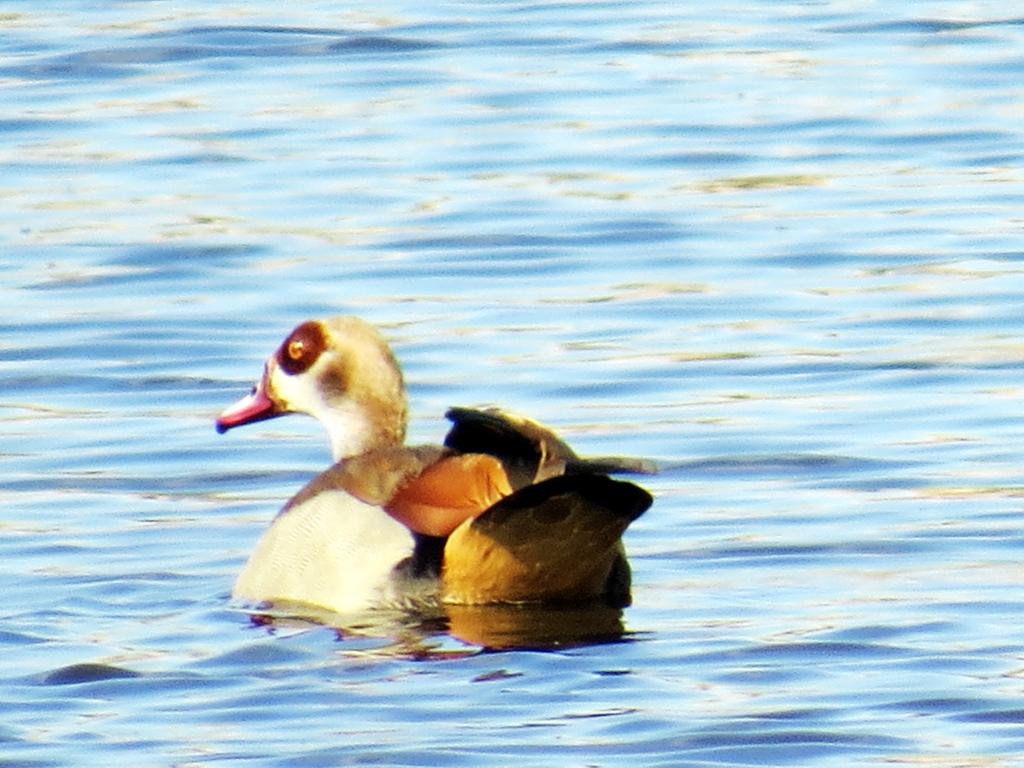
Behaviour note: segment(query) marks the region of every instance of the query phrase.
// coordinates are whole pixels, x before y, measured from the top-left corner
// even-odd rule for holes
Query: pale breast
[[[385,603],[391,591],[390,582],[395,565],[413,552],[413,537],[405,527],[385,514],[380,507],[363,502],[343,490],[324,490],[292,506],[276,518],[256,546],[234,586],[233,599],[252,603],[303,603],[341,613],[359,612]]]

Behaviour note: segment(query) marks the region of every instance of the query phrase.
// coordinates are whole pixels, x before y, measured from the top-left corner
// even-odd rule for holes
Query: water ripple
[[[580,3],[334,6],[87,4],[15,8],[4,14],[1,224],[6,236],[0,311],[0,532],[3,760],[12,765],[175,764],[597,765],[1011,765],[1021,753],[1021,495],[1022,258],[1019,102],[1024,22],[994,7],[924,4],[911,11],[821,4],[707,6],[604,0]],[[621,611],[463,609],[436,616],[379,616],[354,626],[338,617],[251,616],[229,605],[230,585],[257,538],[287,498],[331,461],[322,430],[310,420],[280,419],[218,437],[212,418],[251,386],[280,337],[304,318],[355,312],[381,325],[406,368],[414,442],[440,440],[448,405],[496,402],[552,424],[584,453],[651,456],[662,472],[645,480],[658,501],[628,532],[635,604]]]

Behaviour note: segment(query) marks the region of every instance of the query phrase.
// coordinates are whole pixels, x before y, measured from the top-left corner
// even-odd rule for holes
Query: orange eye
[[[321,324],[313,320],[299,325],[286,339],[278,349],[275,355],[277,361],[286,374],[295,375],[303,373],[316,363],[326,346],[326,339]]]

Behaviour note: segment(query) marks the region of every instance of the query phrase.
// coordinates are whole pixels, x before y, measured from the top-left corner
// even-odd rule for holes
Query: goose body
[[[630,573],[621,538],[629,524],[649,507],[652,497],[637,485],[608,478],[610,472],[650,472],[648,462],[619,458],[583,459],[543,425],[496,409],[452,408],[447,415],[452,424],[442,446],[405,446],[406,402],[402,374],[388,345],[376,330],[358,318],[343,317],[305,322],[292,331],[266,363],[263,375],[251,393],[223,412],[217,422],[218,432],[292,412],[311,414],[326,427],[336,462],[290,499],[260,539],[234,585],[233,598],[251,604],[304,604],[343,614],[383,607],[405,607],[439,603],[470,605],[599,601],[621,606],[630,601]]]

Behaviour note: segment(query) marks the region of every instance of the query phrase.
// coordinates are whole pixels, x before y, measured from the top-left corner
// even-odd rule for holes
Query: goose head
[[[305,321],[291,332],[266,362],[263,374],[250,393],[225,410],[216,421],[217,432],[291,413],[302,413],[316,418],[327,429],[335,461],[377,448],[398,445],[404,441],[407,417],[406,397],[401,371],[387,343],[372,326],[354,316]]]

